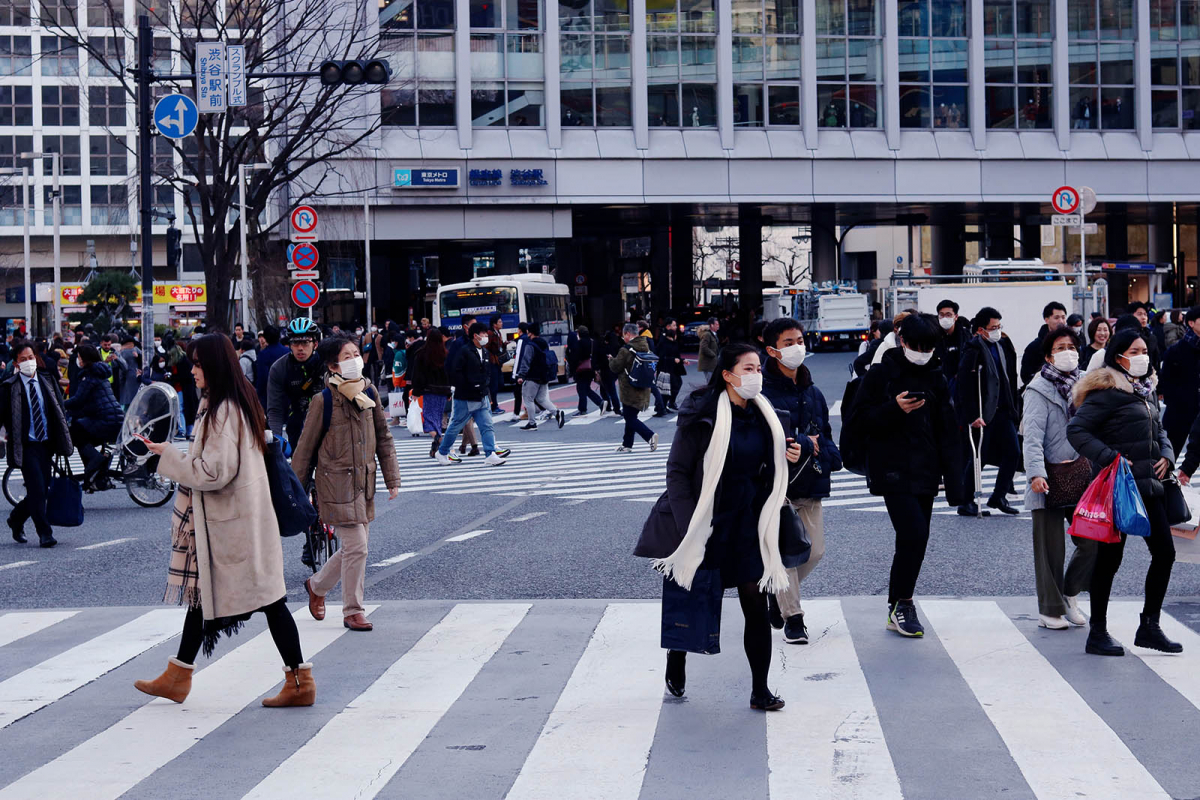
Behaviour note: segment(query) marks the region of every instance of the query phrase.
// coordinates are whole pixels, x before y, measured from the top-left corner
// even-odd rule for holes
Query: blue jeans
[[[615,376],[610,380],[600,379],[601,394],[603,398],[608,400],[612,407],[612,411],[619,414],[622,407],[617,388],[617,380]]]
[[[487,399],[479,401],[467,401],[454,399],[450,423],[443,436],[438,452],[444,456],[449,455],[455,441],[469,419],[473,419],[480,433],[485,456],[491,455],[496,450],[494,436],[492,417]]]
[[[500,366],[493,364],[488,364],[490,383],[489,391],[492,407],[499,408],[498,397],[502,383],[502,371]]]
[[[578,399],[578,411],[581,415],[587,412],[587,400],[592,400],[598,408],[602,408],[603,399],[590,387],[594,378],[594,371],[587,370],[576,373],[576,387]]]
[[[626,447],[632,447],[635,434],[639,435],[648,443],[653,435],[653,431],[643,422],[638,418],[639,410],[632,405],[626,404],[622,410],[625,423],[622,445]]]

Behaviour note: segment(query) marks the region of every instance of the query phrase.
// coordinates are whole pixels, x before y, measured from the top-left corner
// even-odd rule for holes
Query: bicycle
[[[340,544],[334,526],[323,523],[318,514],[318,519],[305,535],[305,546],[301,561],[312,569],[313,574],[317,573],[328,560],[338,549]],[[319,510],[315,485],[310,488],[310,499],[314,508]]]
[[[176,487],[175,483],[147,470],[145,466],[137,464],[135,459],[123,448],[115,448],[120,451],[116,469],[110,466],[97,476],[101,487],[92,488],[91,493],[115,487],[115,483],[123,483],[131,500],[140,506],[148,508],[161,507],[173,497]],[[9,465],[4,473],[2,481],[3,495],[15,507],[25,496],[23,479],[19,469]],[[84,477],[82,473],[74,473],[69,458],[55,455],[51,463],[51,477],[65,477],[83,483]],[[104,444],[100,449],[101,456],[110,464],[114,453],[115,444]]]

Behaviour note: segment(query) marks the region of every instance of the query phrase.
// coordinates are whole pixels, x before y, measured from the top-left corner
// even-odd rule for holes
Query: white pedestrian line
[[[393,565],[415,557],[418,554],[414,552],[407,552],[383,560],[372,564],[369,566],[376,567],[385,567]]]
[[[770,797],[774,800],[786,798],[870,798],[874,800],[901,800],[903,794],[871,694],[839,600],[805,600],[807,618],[820,621],[822,628],[810,630],[810,643],[804,647],[794,647],[776,639],[776,665],[772,677],[783,697],[800,699],[811,695],[814,685],[820,685],[820,702],[805,703],[804,714],[771,713],[766,717]]]
[[[154,609],[127,623],[100,635],[0,682],[0,729],[58,700],[175,635],[181,630],[184,613],[182,609]],[[49,795],[57,794],[57,790],[50,790]]]
[[[1119,738],[1021,632],[993,601],[921,600],[920,607],[934,627],[936,634],[996,729],[1035,795],[1040,798],[1096,797],[1168,800],[1169,796]],[[1087,746],[1073,749],[1067,769],[1061,752],[1063,730]]]
[[[489,529],[479,529],[448,538],[445,540],[448,542],[463,542],[483,535],[492,531]]]
[[[842,400],[839,399],[835,401],[829,409],[829,416],[841,416],[841,412]]]
[[[538,517],[546,515],[549,512],[541,511],[536,512],[532,512],[516,517],[511,518],[506,521],[516,523],[528,521]]]
[[[137,537],[125,537],[74,548],[78,550],[93,550],[137,540]]]
[[[641,789],[663,699],[660,670],[663,660],[659,639],[661,610],[658,603],[609,604],[508,795],[506,800],[558,800],[562,798],[606,798],[612,800],[636,800]]]
[[[283,797],[364,800],[374,797],[398,771],[526,615],[529,604],[457,605],[381,676],[245,796],[244,800],[272,800]],[[321,764],[322,780],[314,782],[313,763]]]
[[[260,696],[280,684],[283,676],[270,632],[262,632],[198,672],[185,708],[158,697],[103,731],[0,791],[0,800],[42,800],[47,797],[85,797],[91,800],[115,799],[202,740]],[[348,630],[342,626],[322,624],[311,619],[305,606],[294,613],[309,659],[342,636]],[[327,611],[334,620],[340,617],[340,606],[329,605]],[[368,614],[379,606],[366,606],[363,613]]]
[[[10,569],[37,564],[39,562],[31,560],[23,560],[21,561],[11,562],[6,564],[0,565],[0,571]]]
[[[603,415],[598,412],[591,412],[583,416],[571,418],[565,425],[590,425],[610,415]]]
[[[1194,706],[1200,709],[1200,671],[1188,660],[1178,655],[1164,654],[1156,651],[1130,646],[1129,651],[1141,660]],[[1142,602],[1118,601],[1110,602],[1108,614],[1110,631],[1134,631],[1140,623],[1139,617],[1142,607]],[[1165,632],[1169,638],[1182,644],[1185,655],[1200,652],[1200,635],[1168,614],[1162,613],[1160,623],[1166,627]],[[1127,641],[1132,642],[1132,636]]]
[[[79,611],[56,611],[49,611],[11,612],[0,616],[0,648],[25,637],[33,634],[78,614]]]

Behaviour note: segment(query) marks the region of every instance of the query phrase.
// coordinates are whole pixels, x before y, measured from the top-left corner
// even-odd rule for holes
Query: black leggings
[[[1151,555],[1151,562],[1145,578],[1143,614],[1156,616],[1160,613],[1168,586],[1175,557],[1175,549],[1170,527],[1161,498],[1142,496],[1150,522],[1151,534],[1145,541]],[[1091,584],[1091,618],[1093,627],[1106,628],[1108,604],[1114,578],[1122,562],[1126,536],[1122,534],[1120,543],[1098,543],[1096,561]]]
[[[271,635],[285,665],[294,669],[304,662],[297,627],[284,598],[260,609],[266,616]],[[204,642],[204,623],[202,611],[198,608],[189,608],[186,614],[177,658],[187,664],[194,664]]]
[[[767,681],[772,655],[772,638],[768,610],[767,595],[759,590],[757,583],[739,584],[737,588],[742,610],[745,618],[744,637],[744,648],[751,669],[753,694],[761,694],[769,693]]]
[[[934,495],[889,494],[884,496],[885,504],[895,531],[895,550],[890,574],[888,602],[889,606],[900,600],[907,600],[913,597],[925,554],[930,532],[930,525]]]

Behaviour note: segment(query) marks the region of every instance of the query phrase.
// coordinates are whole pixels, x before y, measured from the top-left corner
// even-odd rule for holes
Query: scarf
[[[1153,393],[1155,388],[1155,384],[1149,375],[1140,378],[1136,378],[1127,374],[1127,376],[1132,386],[1134,393],[1141,398],[1148,401]]]
[[[328,381],[330,386],[335,387],[340,394],[349,400],[353,401],[360,410],[365,410],[374,408],[376,404],[365,391],[367,382],[361,378],[352,381],[344,379],[339,375],[332,375]]]
[[[1072,418],[1077,410],[1073,402],[1072,391],[1081,374],[1078,368],[1070,373],[1064,373],[1048,363],[1044,363],[1040,372],[1041,376],[1051,383],[1067,404],[1067,414],[1068,420]]]
[[[666,558],[653,560],[652,566],[686,590],[690,590],[696,572],[703,560],[707,542],[711,534],[715,498],[729,447],[732,423],[731,400],[723,390],[718,401],[716,419],[711,439],[704,455],[702,486],[686,534],[675,552]],[[758,522],[758,538],[764,573],[758,585],[765,593],[777,593],[787,589],[789,582],[787,572],[782,563],[779,550],[780,509],[785,501],[788,476],[783,429],[770,402],[760,395],[752,400],[771,430],[774,458],[774,476],[771,494],[761,510]]]
[[[1190,326],[1185,325],[1184,328],[1183,341],[1195,349],[1200,349],[1200,338]]]

